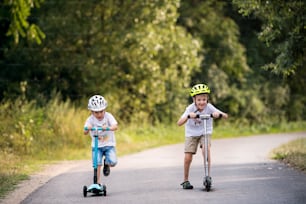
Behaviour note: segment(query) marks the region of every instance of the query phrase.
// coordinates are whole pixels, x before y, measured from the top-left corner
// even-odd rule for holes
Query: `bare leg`
[[[101,165],[98,165],[97,168],[97,183],[100,184],[101,184]]]
[[[184,181],[188,181],[189,177],[189,171],[192,160],[193,155],[191,154],[193,153],[185,153],[184,164]]]

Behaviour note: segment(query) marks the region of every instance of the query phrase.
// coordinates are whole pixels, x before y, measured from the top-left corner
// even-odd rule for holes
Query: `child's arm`
[[[102,129],[103,127],[103,131],[116,131],[118,128],[118,123],[114,117],[111,113],[107,112],[106,114],[107,114],[108,119],[106,124],[104,125],[103,125]]]
[[[199,116],[194,112],[189,113],[187,116],[183,116],[178,120],[177,124],[180,126],[186,123],[188,119],[192,118],[196,118]]]
[[[84,127],[84,135],[87,135],[92,127],[90,124]]]
[[[114,131],[118,130],[118,124],[116,123],[114,124],[109,126],[105,125],[101,128],[105,131]]]
[[[118,124],[114,124],[110,126],[106,126],[106,125],[102,127],[104,129],[102,130],[109,131],[116,131],[118,128]]]
[[[182,116],[184,117],[182,117],[177,121],[177,125],[180,126],[184,124],[185,124],[188,119],[188,115],[187,117]]]

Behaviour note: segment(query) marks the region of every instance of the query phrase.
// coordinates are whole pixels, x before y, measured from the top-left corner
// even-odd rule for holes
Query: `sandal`
[[[189,181],[186,181],[182,183],[181,184],[184,190],[185,189],[193,189],[193,187],[190,183]]]
[[[104,176],[108,176],[110,173],[110,169],[109,165],[105,164],[105,160],[104,158],[104,163],[103,172]]]

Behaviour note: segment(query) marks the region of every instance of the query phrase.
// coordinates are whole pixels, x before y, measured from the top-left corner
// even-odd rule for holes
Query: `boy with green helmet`
[[[192,160],[193,154],[196,154],[198,146],[204,144],[204,130],[203,121],[196,116],[206,114],[213,116],[207,122],[207,133],[210,139],[213,129],[213,118],[219,118],[221,117],[226,119],[229,116],[215,107],[215,106],[208,102],[210,91],[209,87],[205,84],[197,84],[192,87],[190,91],[190,95],[193,99],[193,103],[188,106],[185,111],[181,116],[177,123],[180,127],[185,124],[185,142],[184,173],[184,180],[182,184],[183,189],[193,189],[193,187],[189,181],[189,171]],[[208,152],[208,175],[210,175],[210,141],[209,139]],[[201,151],[204,158],[204,146]]]

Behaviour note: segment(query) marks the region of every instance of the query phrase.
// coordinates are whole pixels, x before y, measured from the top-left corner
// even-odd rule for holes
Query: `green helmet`
[[[194,85],[191,89],[190,92],[190,96],[193,97],[200,94],[209,94],[210,92],[210,90],[208,86],[204,84],[196,84],[198,85]]]

